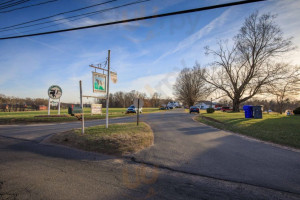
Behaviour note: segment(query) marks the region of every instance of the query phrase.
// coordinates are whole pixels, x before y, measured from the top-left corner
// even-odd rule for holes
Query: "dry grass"
[[[77,148],[84,150],[108,154],[123,155],[127,153],[131,153],[136,152],[152,145],[154,137],[151,128],[145,123],[140,123],[138,127],[135,123],[121,123],[119,124],[111,124],[107,130],[104,125],[91,127],[85,129],[85,134],[81,136],[81,129],[76,129],[69,131],[57,134],[51,137],[50,140],[52,142]]]

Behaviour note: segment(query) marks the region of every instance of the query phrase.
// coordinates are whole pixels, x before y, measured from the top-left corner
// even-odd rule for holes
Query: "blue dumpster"
[[[243,105],[243,109],[245,113],[245,118],[253,118],[253,106],[249,105],[245,105],[244,107]]]

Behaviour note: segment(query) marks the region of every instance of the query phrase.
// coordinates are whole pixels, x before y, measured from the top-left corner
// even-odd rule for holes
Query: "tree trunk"
[[[240,101],[238,99],[234,99],[233,102],[233,112],[240,112],[239,105],[240,107]]]

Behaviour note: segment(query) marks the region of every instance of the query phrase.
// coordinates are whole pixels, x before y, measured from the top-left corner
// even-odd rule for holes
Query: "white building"
[[[211,103],[211,101],[199,101],[201,102],[197,102],[194,106],[198,107],[200,109],[204,109],[211,108],[211,104],[212,104],[212,108],[214,108],[215,110],[216,103],[214,102]]]
[[[174,107],[172,108],[179,107],[180,106],[178,102],[168,102],[167,107]]]

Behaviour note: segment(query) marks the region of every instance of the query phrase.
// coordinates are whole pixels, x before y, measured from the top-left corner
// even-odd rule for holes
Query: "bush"
[[[206,109],[207,113],[214,113],[215,112],[214,108],[208,108]]]
[[[296,115],[300,115],[300,107],[297,108],[292,112]]]

